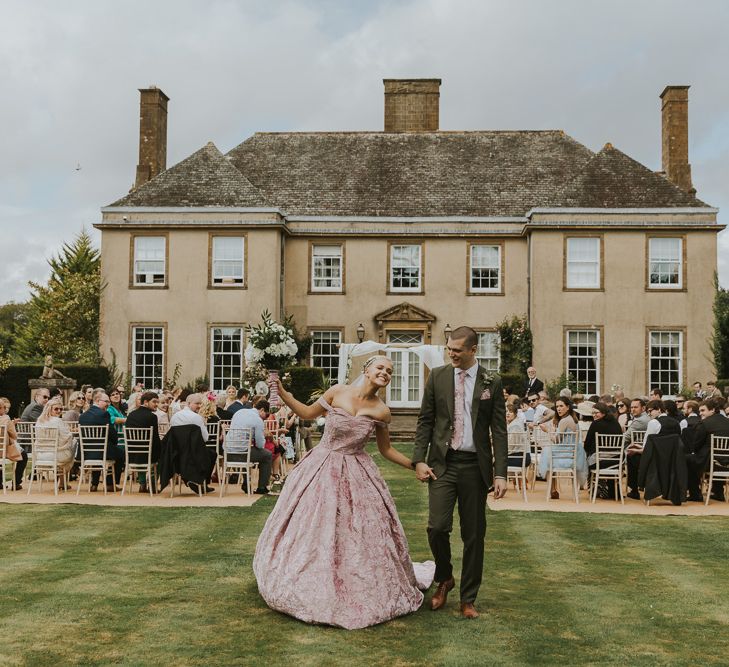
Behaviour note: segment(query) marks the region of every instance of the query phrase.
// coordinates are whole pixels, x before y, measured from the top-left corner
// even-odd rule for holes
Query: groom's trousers
[[[429,481],[429,504],[428,539],[436,563],[435,582],[442,582],[454,575],[451,560],[450,535],[452,531],[454,509],[457,502],[463,543],[463,561],[460,588],[461,603],[474,602],[478,593],[482,578],[486,524],[486,499],[488,490],[483,480],[475,453],[450,451],[447,455],[447,471],[437,479]]]

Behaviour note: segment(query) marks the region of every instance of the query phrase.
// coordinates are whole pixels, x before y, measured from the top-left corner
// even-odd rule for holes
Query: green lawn
[[[464,621],[457,615],[457,594],[440,613],[423,610],[380,626],[353,632],[304,624],[269,610],[258,596],[251,565],[256,538],[275,499],[269,497],[246,509],[159,509],[0,505],[0,665],[293,665],[391,665],[610,664],[729,664],[729,524],[724,518],[642,517],[555,513],[490,512],[484,585],[477,605],[484,614],[476,621]],[[395,496],[415,560],[430,557],[425,536],[426,492],[407,471],[388,464],[382,467]]]

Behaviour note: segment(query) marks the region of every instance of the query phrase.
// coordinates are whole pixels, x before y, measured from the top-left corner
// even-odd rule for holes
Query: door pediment
[[[406,302],[402,302],[383,311],[373,316],[377,324],[378,334],[380,341],[384,341],[386,329],[392,329],[394,325],[407,325],[406,328],[411,328],[422,331],[425,335],[424,342],[430,343],[433,322],[437,319],[435,315],[425,310]]]

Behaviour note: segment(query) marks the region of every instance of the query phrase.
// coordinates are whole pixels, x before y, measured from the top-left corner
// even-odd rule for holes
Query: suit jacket
[[[729,436],[729,419],[718,413],[708,417],[697,424],[693,432],[693,453],[689,458],[692,464],[700,470],[705,470],[708,468],[711,445],[711,435],[724,436]]]
[[[159,436],[159,428],[157,415],[148,408],[141,406],[129,414],[126,421],[125,426],[129,428],[147,428],[152,427],[152,462],[158,462],[160,457],[161,443]]]
[[[42,413],[44,407],[32,400],[26,407],[23,411],[21,417],[21,421],[36,422],[38,418]]]
[[[687,467],[683,443],[679,434],[674,433],[663,435],[663,426],[660,434],[651,434],[646,439],[640,461],[638,481],[638,486],[644,489],[644,499],[649,500],[660,496],[676,505],[681,505],[686,496],[687,484]]]
[[[454,423],[455,385],[453,366],[449,364],[432,369],[425,388],[416,430],[413,463],[426,462],[438,477],[446,471],[446,456],[453,433]],[[488,373],[480,365],[475,380],[471,412],[471,426],[482,477],[488,488],[492,485],[494,475],[506,478],[508,445],[501,377],[497,376],[488,384],[485,380]],[[482,400],[481,395],[487,388],[491,396]]]
[[[217,455],[205,445],[199,425],[193,424],[184,424],[170,428],[163,440],[158,472],[161,490],[167,485],[175,473],[179,473],[183,480],[200,484],[209,479],[215,466]]]
[[[535,378],[531,388],[529,384],[530,380],[529,379],[525,382],[523,391],[521,395],[525,397],[529,394],[541,392],[544,388],[543,382],[537,378]]]
[[[116,430],[111,426],[108,412],[92,404],[90,408],[82,413],[79,417],[79,425],[102,426],[109,425],[106,449],[107,458],[116,459],[112,451],[118,443],[118,438]]]

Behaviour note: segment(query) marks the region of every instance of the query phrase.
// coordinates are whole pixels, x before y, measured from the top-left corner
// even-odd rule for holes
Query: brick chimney
[[[688,92],[689,86],[667,86],[661,94],[662,104],[662,169],[668,179],[686,192],[696,192],[692,185],[688,148]]]
[[[439,90],[442,79],[384,79],[385,95],[385,113],[384,126],[385,132],[433,132],[439,130]]]
[[[167,127],[167,104],[169,99],[157,86],[151,86],[146,89],[139,89],[140,95],[139,163],[136,170],[135,189],[153,178],[158,174],[166,169]]]

